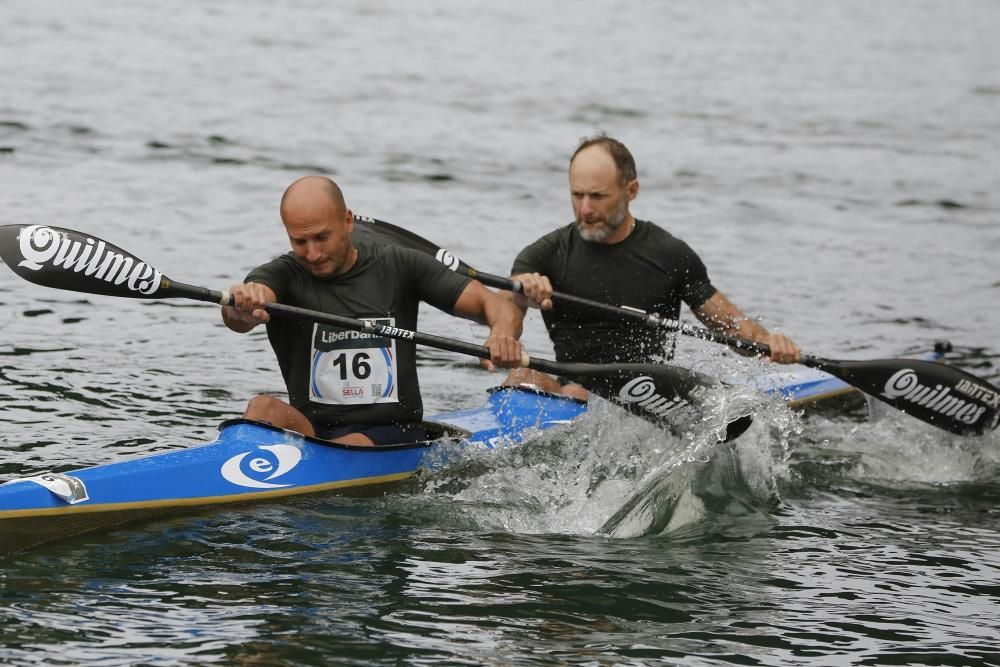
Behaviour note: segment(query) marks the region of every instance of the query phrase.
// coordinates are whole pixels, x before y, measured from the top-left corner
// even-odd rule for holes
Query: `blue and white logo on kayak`
[[[265,489],[282,488],[292,485],[273,482],[295,468],[302,459],[301,451],[295,446],[284,444],[275,445],[261,445],[258,449],[235,455],[226,461],[220,471],[224,479],[236,485],[252,488]]]

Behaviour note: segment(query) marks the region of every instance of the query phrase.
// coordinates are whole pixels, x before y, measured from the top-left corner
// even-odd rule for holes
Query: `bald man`
[[[518,307],[522,319],[528,307],[540,308],[558,360],[595,363],[646,363],[668,360],[673,354],[673,337],[654,329],[639,327],[627,321],[611,319],[604,313],[564,303],[552,304],[553,290],[617,306],[630,306],[673,320],[679,319],[681,301],[686,302],[699,319],[712,329],[769,345],[773,361],[789,363],[799,360],[800,348],[784,334],[772,333],[745,316],[722,292],[713,287],[703,262],[688,245],[652,223],[635,219],[628,208],[640,190],[633,157],[623,144],[603,134],[583,140],[570,159],[569,182],[575,222],[545,235],[517,255],[511,277],[523,284],[523,295],[506,294]],[[587,399],[586,389],[529,369],[514,369],[504,384],[529,384],[546,391]]]
[[[486,344],[492,355],[487,367],[519,365],[521,357],[521,314],[511,301],[486,289],[478,282],[452,272],[433,258],[410,249],[351,242],[354,219],[337,184],[325,177],[308,176],[291,183],[280,202],[280,215],[293,250],[252,270],[243,283],[232,286],[233,305],[222,308],[223,322],[232,330],[244,334],[264,322],[286,385],[289,402],[264,394],[252,398],[242,416],[308,435],[347,444],[378,445],[414,442],[428,438],[421,425],[422,405],[416,373],[415,344],[329,326],[281,318],[271,319],[264,306],[276,302],[358,319],[371,319],[398,328],[415,329],[419,302],[424,301],[446,312],[487,324],[491,329]]]

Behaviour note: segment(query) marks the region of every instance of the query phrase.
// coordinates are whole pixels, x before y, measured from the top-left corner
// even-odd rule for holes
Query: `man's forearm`
[[[718,292],[694,312],[703,323],[712,328],[734,336],[757,342],[762,340],[768,336],[769,332],[762,326],[748,317],[738,308],[721,292]]]
[[[525,313],[512,299],[498,294],[486,300],[484,307],[484,316],[485,322],[490,328],[492,335],[506,335],[519,340],[523,330],[523,320]]]
[[[458,299],[452,313],[488,325],[494,335],[504,335],[519,338],[522,331],[524,311],[515,304],[509,292],[494,293],[477,281],[471,281]]]

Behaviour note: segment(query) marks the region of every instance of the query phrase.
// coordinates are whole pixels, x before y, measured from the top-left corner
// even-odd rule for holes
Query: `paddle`
[[[0,256],[15,273],[25,280],[44,286],[94,294],[143,299],[183,298],[226,305],[231,301],[229,293],[172,281],[152,266],[110,243],[76,231],[41,225],[0,225]],[[562,376],[652,422],[667,426],[676,426],[678,417],[696,414],[709,389],[718,385],[708,377],[684,369],[658,364],[618,364],[614,365],[568,364],[526,356],[521,366]],[[304,319],[486,359],[491,356],[487,347],[385,325],[275,303],[267,306],[268,312],[275,316]],[[737,438],[753,422],[749,416],[742,416],[726,424],[725,441]]]
[[[891,359],[838,361],[804,354],[799,363],[826,372],[862,391],[916,418],[948,431],[961,435],[982,434],[996,428],[1000,422],[1000,389],[964,371],[941,363],[906,359]],[[601,311],[612,317],[634,321],[645,326],[672,331],[764,356],[770,355],[770,346],[691,325],[626,306],[618,307],[554,291],[553,300]],[[355,233],[380,238],[433,255],[452,270],[474,278],[486,285],[519,293],[523,290],[521,284],[509,278],[480,272],[467,265],[448,251],[409,231],[383,221],[355,215]]]

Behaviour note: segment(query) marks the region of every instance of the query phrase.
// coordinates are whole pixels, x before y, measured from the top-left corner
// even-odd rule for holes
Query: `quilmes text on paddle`
[[[933,387],[920,383],[918,375],[913,369],[905,368],[893,374],[886,382],[882,395],[891,400],[901,399],[923,408],[957,420],[973,426],[990,407],[994,410],[1000,408],[1000,395],[992,389],[975,383],[967,379],[961,379],[953,388],[938,384]],[[970,400],[953,395],[952,390],[965,396]]]
[[[71,271],[116,285],[125,285],[129,290],[141,295],[151,295],[161,287],[162,272],[147,264],[118,250],[104,241],[80,236],[73,238],[66,232],[58,231],[43,225],[31,225],[21,230],[19,237],[19,249],[23,259],[17,266],[33,271],[40,271],[49,267]]]
[[[622,386],[618,393],[619,398],[623,404],[635,406],[658,417],[662,417],[688,402],[679,396],[666,397],[657,392],[656,382],[649,376],[639,376],[632,379]],[[688,397],[695,397],[707,389],[703,386],[695,386],[688,393]]]

